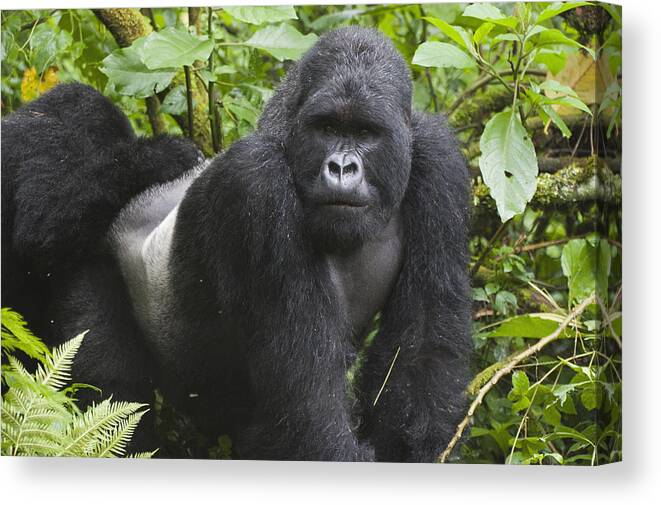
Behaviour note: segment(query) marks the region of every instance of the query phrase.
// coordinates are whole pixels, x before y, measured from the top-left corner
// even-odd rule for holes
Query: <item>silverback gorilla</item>
[[[174,137],[136,138],[125,116],[98,92],[79,84],[61,85],[2,121],[2,303],[23,313],[36,332],[52,345],[90,329],[74,367],[74,380],[95,385],[115,398],[151,402],[155,386],[206,430],[231,435],[236,458],[247,459],[432,462],[446,445],[462,415],[470,352],[470,302],[467,272],[468,178],[465,163],[444,119],[411,111],[412,87],[407,65],[388,40],[375,31],[352,27],[326,33],[290,71],[264,111],[256,130],[207,164],[189,141]],[[351,385],[347,376],[376,314],[381,313],[378,330]]]

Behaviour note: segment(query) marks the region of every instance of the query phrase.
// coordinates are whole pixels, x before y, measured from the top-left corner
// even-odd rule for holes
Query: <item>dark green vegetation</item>
[[[287,67],[327,29],[352,23],[378,28],[393,40],[412,68],[415,108],[448,113],[462,143],[474,178],[473,266],[475,378],[467,393],[475,400],[455,439],[440,461],[566,464],[597,464],[621,460],[621,296],[620,127],[621,17],[617,8],[572,2],[563,4],[482,4],[237,8],[215,9],[115,9],[94,11],[19,11],[2,13],[2,115],[7,114],[57,83],[77,80],[93,85],[122,107],[137,130],[145,135],[165,131],[190,135],[209,156],[254,129],[259,112]],[[182,418],[158,401],[156,407],[168,454],[193,455],[210,442],[197,440]],[[222,439],[210,453],[214,458],[227,454],[229,441]],[[3,370],[7,382],[17,373]]]

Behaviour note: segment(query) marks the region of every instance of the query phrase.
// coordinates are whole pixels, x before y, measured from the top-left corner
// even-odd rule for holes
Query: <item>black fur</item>
[[[92,88],[78,83],[59,86],[2,120],[2,305],[11,307],[23,314],[36,334],[52,345],[59,344],[86,329],[93,329],[85,340],[74,366],[74,376],[84,382],[96,385],[117,399],[149,400],[153,397],[145,351],[120,274],[112,257],[105,247],[104,237],[111,223],[130,199],[150,186],[175,178],[198,162],[202,155],[192,142],[178,137],[162,136],[148,139],[135,136],[125,115],[108,100]]]
[[[235,143],[197,178],[180,203],[170,259],[171,286],[176,294],[168,312],[168,332],[147,344],[157,368],[156,379],[168,396],[191,408],[200,424],[231,435],[239,458],[362,461],[433,461],[448,441],[462,414],[470,348],[469,293],[467,271],[468,183],[466,166],[444,119],[411,112],[411,84],[406,65],[388,41],[375,31],[348,27],[328,34],[293,68],[265,110],[255,133]],[[89,123],[110,106],[95,94],[99,103],[76,107],[75,127],[68,123],[46,128],[25,109],[3,123],[3,194],[7,177],[14,184],[9,193],[18,210],[11,216],[12,235],[5,236],[5,193],[3,197],[3,263],[6,241],[12,245],[8,255],[47,270],[59,266],[67,281],[46,294],[58,317],[72,322],[60,328],[104,328],[95,338],[105,354],[101,360],[96,351],[82,356],[87,381],[130,390],[130,384],[115,384],[121,374],[137,378],[148,365],[141,353],[123,351],[142,344],[112,263],[92,256],[112,218],[129,197],[143,187],[167,180],[182,170],[155,160],[174,157],[166,149],[139,157],[136,146],[147,142],[135,140],[113,108],[106,125]],[[356,355],[355,332],[329,272],[328,255],[351,250],[374,238],[396,214],[403,223],[402,267],[382,312],[380,331],[369,348],[352,395],[348,393],[347,371]],[[366,139],[350,133],[348,141],[364,161],[370,205],[359,211],[322,207],[310,189],[330,146],[316,130],[315,116],[325,108],[344,111],[338,121],[354,130],[355,122],[365,120],[374,126]],[[90,142],[97,163],[69,157],[48,192],[37,174],[50,171],[74,142]],[[119,155],[106,152],[127,153],[122,167],[111,174],[103,168]],[[21,193],[22,172],[34,173],[34,187]],[[60,87],[41,100],[49,114],[51,101],[67,90]],[[3,304],[11,304],[14,291],[5,287],[3,271]],[[144,399],[144,383],[134,390],[135,399]],[[396,355],[391,373],[375,405],[377,395]],[[66,100],[57,107],[61,113],[72,108]],[[84,259],[85,269],[71,263],[72,258]],[[97,269],[112,280],[97,282]],[[27,286],[23,277],[12,288]]]

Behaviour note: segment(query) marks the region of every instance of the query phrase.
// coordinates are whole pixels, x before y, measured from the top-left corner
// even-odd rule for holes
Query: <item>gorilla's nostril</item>
[[[352,162],[345,166],[343,170],[346,175],[354,175],[358,172],[358,167],[356,163]]]
[[[333,161],[329,161],[328,164],[328,169],[330,173],[334,176],[340,177],[341,175],[341,169],[340,165]]]

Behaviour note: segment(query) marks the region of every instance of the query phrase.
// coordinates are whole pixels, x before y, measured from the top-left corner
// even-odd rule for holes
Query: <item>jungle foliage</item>
[[[124,110],[139,134],[169,132],[190,135],[207,155],[212,155],[253,130],[261,109],[288,67],[327,30],[349,24],[376,27],[390,38],[410,64],[416,109],[447,113],[461,141],[474,181],[473,237],[471,241],[474,311],[475,378],[467,390],[473,404],[456,437],[438,461],[528,464],[601,464],[621,460],[621,126],[621,8],[585,2],[545,3],[304,6],[26,11],[2,11],[2,115],[9,113],[59,82],[82,81],[102,91]],[[3,401],[3,431],[11,435],[3,452],[19,453],[14,438],[20,408],[27,394],[41,402],[37,432],[55,416],[68,416],[59,433],[41,433],[54,455],[90,417],[111,415],[113,403],[81,415],[60,387],[81,336],[52,353],[34,341],[8,341],[3,332],[3,349],[10,354],[18,349],[41,362],[40,371],[30,375],[11,357],[2,378],[11,386]],[[124,423],[138,422],[140,406],[114,404]],[[46,392],[43,376],[54,368],[62,379]],[[99,455],[110,434],[80,448]],[[188,454],[184,440],[179,451]]]

